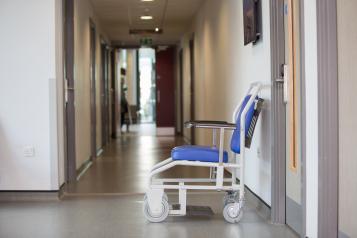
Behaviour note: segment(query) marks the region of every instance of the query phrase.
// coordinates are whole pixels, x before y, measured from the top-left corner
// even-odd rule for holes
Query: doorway
[[[159,47],[156,51],[156,127],[157,127],[156,131],[157,135],[162,136],[175,136],[175,97],[174,93],[175,89],[175,78],[174,74],[175,64],[175,55],[176,50],[175,47]]]
[[[109,52],[108,47],[106,43],[102,42],[101,45],[101,83],[100,88],[101,86],[100,92],[101,96],[100,100],[101,106],[101,128],[102,136],[101,134],[102,140],[102,147],[106,146],[109,142],[109,133],[110,121],[109,114],[110,116],[109,99]]]
[[[303,47],[301,39],[303,36],[303,25],[300,23],[302,14],[301,9],[302,1],[284,0],[271,1],[272,39],[272,76],[273,84],[272,91],[273,119],[272,123],[274,143],[273,149],[272,174],[272,222],[282,224],[286,224],[299,234],[303,234],[305,229],[304,222],[305,201],[304,166],[303,154],[304,150],[304,141],[302,136],[303,130],[304,97],[302,88],[304,83],[303,72],[304,59],[302,55],[302,51]]]
[[[300,108],[301,96],[301,86],[300,47],[300,23],[300,5],[299,1],[289,0],[285,0],[284,4],[285,50],[285,59],[287,79],[285,83],[286,122],[286,179],[286,223],[294,230],[302,236],[302,191],[301,160],[301,137],[300,133],[301,123],[301,112]]]
[[[138,86],[138,95],[139,101],[138,103],[139,107],[139,111],[140,123],[155,124],[156,122],[156,66],[156,61],[155,50],[151,48],[142,48],[138,50],[138,70],[139,74],[138,81],[139,79]]]

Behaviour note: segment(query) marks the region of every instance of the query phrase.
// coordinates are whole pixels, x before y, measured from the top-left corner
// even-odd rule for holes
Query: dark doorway
[[[156,89],[157,93],[156,108],[156,117],[157,133],[158,135],[163,134],[169,134],[174,135],[175,111],[175,97],[173,92],[175,88],[174,71],[174,67],[175,47],[169,47],[166,49],[157,50],[156,55]]]
[[[66,182],[75,181],[77,176],[76,171],[76,167],[75,126],[75,103],[74,80],[74,0],[65,0],[64,3],[64,58],[64,66],[65,64],[64,72],[64,76],[65,80],[64,84],[65,102],[65,140],[66,166]]]
[[[117,88],[116,80],[117,74],[116,70],[117,70],[116,64],[117,62],[116,57],[117,55],[115,50],[110,51],[110,57],[111,65],[110,63],[111,71],[111,81],[110,79],[111,84],[110,88],[111,104],[111,137],[116,139],[117,135],[117,116],[116,116],[118,111],[117,98],[116,88]]]
[[[109,140],[109,51],[107,46],[104,42],[101,45],[101,67],[102,71],[101,76],[101,115],[102,141],[102,147],[106,146],[108,144]]]
[[[90,117],[91,127],[91,158],[92,160],[96,158],[97,151],[96,144],[96,90],[96,31],[94,23],[90,20],[90,109],[91,107],[90,112],[91,119]]]
[[[190,86],[190,119],[191,121],[195,120],[195,66],[194,62],[195,64],[194,58],[195,60],[194,49],[195,51],[194,44],[194,38],[193,36],[189,43],[190,57],[190,79],[191,77]],[[196,138],[195,137],[195,133],[194,128],[191,128],[191,144],[194,145],[195,143]]]

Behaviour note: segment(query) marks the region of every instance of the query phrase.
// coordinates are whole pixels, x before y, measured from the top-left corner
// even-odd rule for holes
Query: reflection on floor
[[[66,189],[67,193],[79,195],[98,194],[136,194],[145,192],[148,184],[148,175],[153,165],[165,159],[169,158],[173,147],[184,144],[182,137],[155,137],[155,127],[150,124],[144,124],[139,126],[131,126],[129,133],[125,133],[119,138],[106,147],[103,154],[94,162],[92,166],[81,178],[78,182],[68,185]],[[190,177],[194,178],[201,177],[208,177],[209,173],[209,169],[205,168],[191,167],[177,167],[162,174],[162,177],[176,178],[179,177]]]
[[[288,227],[272,225],[262,218],[247,203],[242,221],[238,224],[229,224],[224,221],[222,214],[222,194],[201,194],[189,195],[188,204],[210,206],[216,215],[211,216],[189,217],[169,217],[165,223],[153,224],[146,222],[142,214],[142,196],[135,195],[127,196],[115,196],[84,198],[68,198],[61,202],[21,203],[0,203],[0,237],[23,238],[31,237],[42,238],[96,238],[100,237],[111,238],[170,238],[215,238],[219,237],[226,238],[298,238]],[[171,195],[168,200],[172,200]]]
[[[134,132],[126,134],[106,148],[104,153],[93,165],[80,181],[67,187],[67,192],[74,194],[65,196],[61,202],[28,202],[0,203],[0,237],[23,238],[31,237],[42,238],[96,238],[100,237],[117,238],[143,237],[148,238],[187,238],[191,237],[200,238],[215,238],[219,237],[234,238],[298,238],[287,226],[280,226],[272,225],[257,212],[247,200],[243,220],[238,224],[229,224],[224,221],[222,213],[223,205],[223,193],[214,192],[206,193],[189,193],[188,198],[188,205],[205,206],[211,207],[214,214],[203,216],[169,217],[164,223],[156,224],[148,223],[144,218],[142,211],[143,194],[137,194],[146,191],[148,173],[153,164],[168,157],[173,146],[183,144],[182,138],[153,136],[149,126],[133,128]],[[181,167],[168,172],[163,175],[169,177],[197,177],[208,176],[208,169]],[[177,203],[178,197],[176,193],[169,193],[169,203]]]

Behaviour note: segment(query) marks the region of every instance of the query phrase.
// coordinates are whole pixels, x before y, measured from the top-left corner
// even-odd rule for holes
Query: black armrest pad
[[[190,127],[199,128],[214,128],[212,129],[219,128],[234,129],[236,128],[236,124],[225,122],[227,121],[203,121],[199,120],[201,121],[190,121],[185,123],[185,127],[192,128]]]

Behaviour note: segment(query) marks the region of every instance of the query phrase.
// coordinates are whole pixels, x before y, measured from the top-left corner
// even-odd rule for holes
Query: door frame
[[[141,97],[140,86],[140,54],[139,49],[137,49],[135,50],[136,58],[136,90],[137,110],[140,110],[141,106],[140,97]]]
[[[306,233],[306,119],[306,86],[305,63],[305,25],[304,0],[300,0],[300,59],[300,71],[301,69],[300,78],[300,85],[301,89],[300,96],[301,103],[300,110],[300,116],[301,126],[300,130],[301,144],[301,187],[302,185],[301,194],[302,216],[302,234],[305,235]]]
[[[178,122],[177,134],[182,136],[184,133],[183,134],[184,126],[184,103],[183,84],[183,77],[184,79],[183,72],[183,50],[184,49],[180,48],[178,53],[179,59],[178,65],[179,67],[179,74],[178,81],[179,79],[178,86],[178,97],[179,95],[178,106],[179,114],[177,118],[178,118],[179,124]]]
[[[338,74],[338,52],[337,29],[337,0],[316,0],[317,20],[317,72],[318,76],[317,80],[318,100],[318,157],[319,161],[318,166],[318,237],[323,238],[338,237],[338,205],[339,161],[339,129]]]
[[[75,111],[75,96],[74,85],[75,87],[74,78],[74,0],[63,0],[64,18],[64,67],[64,75],[65,83],[64,81],[65,107],[65,123],[64,127],[65,139],[65,178],[66,182],[76,181],[77,176],[76,161],[76,140]]]
[[[97,41],[96,36],[96,27],[94,22],[91,18],[89,21],[90,22],[89,26],[90,34],[90,85],[90,113],[91,147],[91,158],[89,159],[94,160],[97,156],[97,145],[96,140],[97,136],[96,129],[97,131],[96,124],[97,123],[96,116],[96,45]]]
[[[190,66],[190,120],[193,121],[195,120],[195,60],[194,62],[195,56],[195,38],[193,34],[189,42]],[[191,136],[190,141],[192,145],[194,145],[196,141],[195,129],[192,126],[191,131]]]

